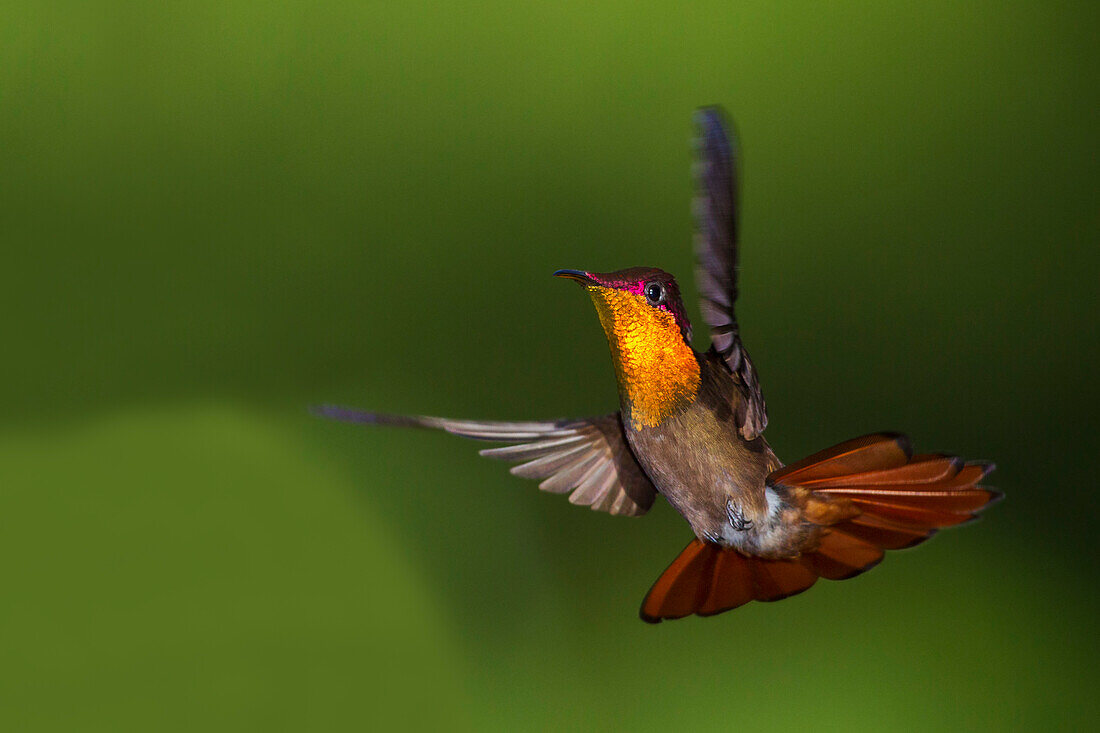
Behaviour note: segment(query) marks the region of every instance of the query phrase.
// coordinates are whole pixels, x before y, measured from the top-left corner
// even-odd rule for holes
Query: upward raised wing
[[[434,428],[469,438],[511,444],[480,450],[481,455],[520,463],[510,469],[512,473],[526,478],[541,479],[540,489],[555,493],[569,493],[569,502],[616,515],[641,516],[653,505],[657,490],[642,471],[626,442],[619,413],[587,419],[535,422],[470,421],[421,416],[398,416],[366,412],[335,406],[322,406],[314,409],[318,415],[347,422],[366,424]]]
[[[731,136],[721,111],[716,108],[703,108],[695,115],[698,128],[696,175],[697,193],[694,207],[696,220],[696,277],[701,297],[701,314],[711,330],[712,351],[722,360],[733,376],[740,392],[737,409],[739,428],[745,438],[751,440],[763,432],[767,424],[766,407],[754,366],[741,340],[736,315],[739,219],[736,141]]]

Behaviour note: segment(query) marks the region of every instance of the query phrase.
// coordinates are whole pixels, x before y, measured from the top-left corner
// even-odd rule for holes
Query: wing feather
[[[725,365],[732,375],[740,393],[737,414],[740,429],[745,438],[751,440],[763,432],[767,424],[766,407],[755,368],[741,340],[734,304],[738,295],[737,273],[738,263],[738,190],[736,145],[718,108],[704,108],[697,113],[696,120],[698,126],[696,175],[697,193],[694,209],[696,220],[696,278],[701,297],[701,312],[711,331],[712,351]]]
[[[657,492],[638,464],[626,442],[619,413],[586,419],[538,422],[513,422],[460,420],[423,416],[395,416],[333,406],[322,406],[314,409],[318,415],[352,423],[433,428],[473,439],[510,444],[481,450],[480,455],[519,463],[510,469],[512,474],[541,481],[538,488],[553,493],[570,493],[569,502],[616,515],[641,516],[652,506]]]

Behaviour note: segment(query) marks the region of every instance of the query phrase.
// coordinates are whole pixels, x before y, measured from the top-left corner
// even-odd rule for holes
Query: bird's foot
[[[746,518],[743,513],[740,506],[734,504],[731,499],[727,501],[726,511],[729,523],[734,530],[739,531],[745,531],[752,528],[753,524],[752,520]]]

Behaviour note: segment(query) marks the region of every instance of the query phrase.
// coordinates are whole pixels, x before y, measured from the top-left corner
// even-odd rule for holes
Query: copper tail
[[[737,551],[694,539],[652,586],[641,607],[641,619],[652,623],[694,614],[705,616],[733,609],[752,600],[776,601],[806,590],[820,577],[835,580],[851,578],[877,565],[885,551],[911,547],[931,537],[938,529],[975,520],[978,512],[1002,496],[978,483],[995,467],[989,462],[966,462],[954,456],[935,454],[914,455],[905,435],[879,433],[848,441],[773,472],[766,481],[772,486],[808,491],[807,514],[813,519],[813,507],[828,508],[819,515],[832,517],[817,547],[790,560],[770,560],[744,556]]]

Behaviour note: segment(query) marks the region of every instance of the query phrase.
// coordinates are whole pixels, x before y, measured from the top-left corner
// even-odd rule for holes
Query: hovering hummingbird
[[[538,422],[477,421],[386,415],[333,406],[317,407],[319,415],[354,423],[435,428],[470,438],[507,444],[480,450],[482,455],[519,463],[510,472],[540,481],[541,490],[569,494],[569,502],[616,515],[637,516],[647,513],[659,493],[685,518],[696,536],[656,581],[642,603],[640,617],[648,622],[721,613],[753,600],[774,601],[805,591],[819,578],[848,579],[874,567],[888,550],[911,547],[931,537],[939,528],[967,522],[1001,494],[978,484],[995,466],[942,454],[915,454],[908,438],[898,433],[877,433],[850,440],[784,467],[764,437],[768,414],[755,367],[742,343],[733,305],[737,299],[738,191],[736,152],[719,109],[705,108],[697,113],[696,279],[712,345],[704,354],[692,349],[692,332],[675,278],[658,268],[640,267],[605,273],[563,269],[553,274],[578,282],[589,293],[608,341],[619,390],[621,411],[591,418]]]

